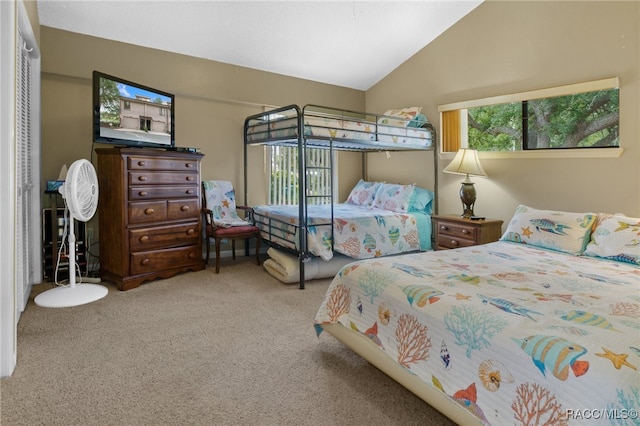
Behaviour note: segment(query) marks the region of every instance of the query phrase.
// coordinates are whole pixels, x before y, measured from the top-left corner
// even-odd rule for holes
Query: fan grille
[[[92,218],[97,208],[98,200],[98,182],[96,174],[92,164],[86,160],[78,160],[72,164],[67,175],[65,184],[66,188],[66,200],[70,211],[74,218],[85,222]]]

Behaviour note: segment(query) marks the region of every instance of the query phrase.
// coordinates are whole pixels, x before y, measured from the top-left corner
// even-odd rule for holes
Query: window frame
[[[603,79],[548,88],[478,99],[439,105],[438,110],[440,119],[439,146],[438,150],[440,158],[446,159],[453,158],[457,150],[444,150],[448,133],[444,123],[446,115],[456,111],[465,111],[469,108],[491,105],[562,96],[580,93],[616,88],[620,89],[619,77],[612,77]],[[621,140],[620,146],[616,147],[577,148],[565,149],[560,148],[507,151],[480,151],[481,158],[614,158],[620,157],[624,150]],[[461,122],[466,121],[466,114],[460,113],[461,129],[459,143],[460,148],[468,147],[468,136],[466,130],[466,124]]]

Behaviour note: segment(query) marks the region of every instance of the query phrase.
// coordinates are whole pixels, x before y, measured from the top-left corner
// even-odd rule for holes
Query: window
[[[288,204],[299,204],[299,160],[297,147],[269,146],[270,177],[269,188],[269,204],[283,205]],[[332,174],[334,158],[331,151],[327,149],[306,148],[306,154],[307,204],[324,204],[331,203],[330,197],[332,185],[335,185],[336,180]]]
[[[613,78],[591,82],[498,97],[441,106],[439,109],[441,113],[442,152],[454,152],[460,147],[468,147],[483,151],[520,151],[550,149],[619,147],[619,99],[618,78]]]

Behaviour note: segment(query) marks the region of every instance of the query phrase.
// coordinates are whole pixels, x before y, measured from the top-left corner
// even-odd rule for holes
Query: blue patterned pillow
[[[516,207],[515,213],[500,241],[508,241],[531,245],[576,255],[581,254],[590,240],[591,230],[597,216],[595,213],[579,213],[545,210],[539,210],[523,205]]]

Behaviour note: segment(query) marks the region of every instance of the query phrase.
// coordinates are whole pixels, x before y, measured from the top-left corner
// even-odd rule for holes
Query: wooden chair
[[[232,183],[227,181],[210,180],[202,182],[202,202],[205,221],[206,259],[205,263],[208,264],[210,253],[210,239],[214,239],[216,260],[216,273],[219,273],[220,263],[220,246],[221,240],[226,239],[231,241],[232,245],[233,260],[235,260],[235,240],[247,240],[256,237],[256,262],[260,265],[259,253],[261,242],[260,231],[258,227],[239,217],[236,211],[240,210],[249,211],[249,207],[241,206],[236,206],[234,189]]]

